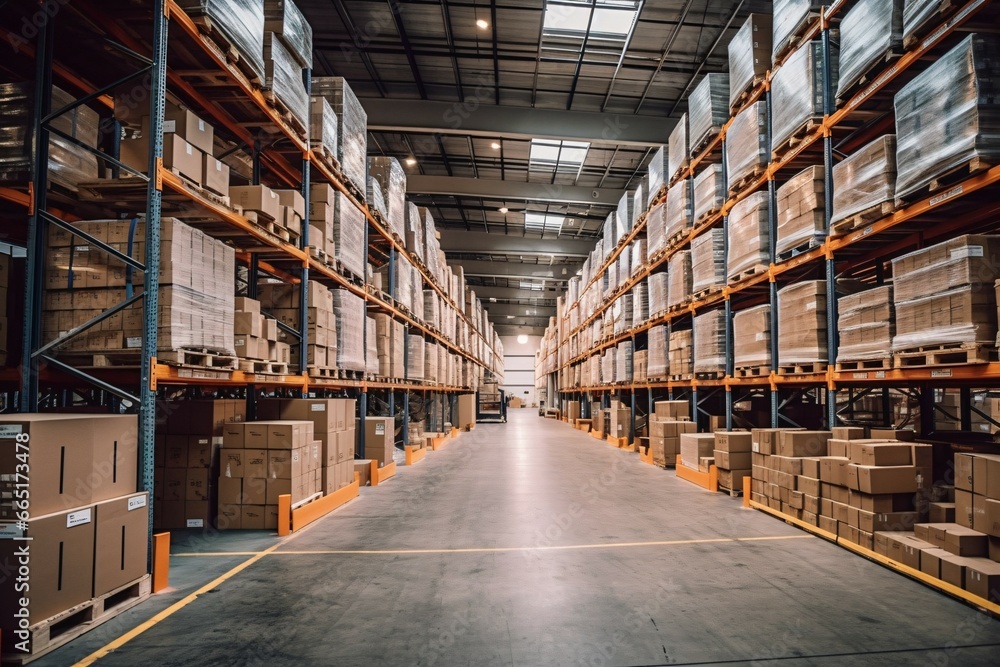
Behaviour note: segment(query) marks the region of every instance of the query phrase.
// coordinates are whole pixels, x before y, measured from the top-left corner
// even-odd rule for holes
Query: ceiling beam
[[[595,244],[593,240],[557,239],[542,239],[481,232],[465,232],[458,230],[447,230],[441,237],[441,248],[446,252],[476,252],[527,255],[535,256],[542,255],[556,255],[586,258],[594,248]]]
[[[368,130],[373,131],[424,132],[457,135],[520,138],[545,138],[586,141],[596,145],[630,145],[645,146],[666,144],[676,120],[650,115],[629,115],[559,110],[523,108],[496,105],[373,98],[362,98],[360,101],[368,116]]]
[[[542,291],[516,289],[518,288],[484,286],[481,285],[477,286],[470,286],[486,307],[490,298],[494,298],[500,300],[526,300],[541,299],[552,300],[564,293],[564,290],[559,287],[553,286]]]
[[[493,319],[504,318],[509,315],[513,315],[518,318],[547,317],[555,316],[557,309],[553,306],[535,306],[517,305],[493,303],[486,303],[482,305]]]
[[[407,176],[407,194],[420,194],[462,196],[506,200],[523,200],[529,202],[599,204],[615,206],[623,194],[624,190],[601,189],[555,184],[454,177],[434,176],[411,174]]]
[[[566,282],[577,273],[580,265],[541,265],[485,261],[463,260],[453,260],[448,261],[449,264],[462,266],[466,276],[478,276],[512,278],[518,278],[528,280],[541,280]]]

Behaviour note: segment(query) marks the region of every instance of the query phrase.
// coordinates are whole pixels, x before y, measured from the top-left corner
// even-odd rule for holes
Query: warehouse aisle
[[[710,494],[558,422],[540,419],[532,410],[513,410],[508,425],[482,425],[377,489],[366,489],[362,496],[122,646],[97,664],[220,665],[620,665],[707,664],[755,661],[785,665],[995,664],[1000,645],[1000,623],[925,587],[718,494]],[[188,578],[200,570],[205,582],[251,557],[218,552],[252,553],[273,545],[275,538],[242,534],[199,545],[200,555],[173,558]],[[56,666],[83,657],[130,628],[123,620],[35,663]],[[166,605],[156,598],[132,622]]]

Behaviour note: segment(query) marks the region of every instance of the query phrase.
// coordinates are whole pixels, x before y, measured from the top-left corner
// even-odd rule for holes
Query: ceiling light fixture
[[[515,319],[515,316],[513,315],[508,315],[507,314],[506,319]]]
[[[489,27],[489,23],[485,20],[484,19],[480,19],[476,21],[476,25],[481,29],[486,29]]]
[[[409,166],[411,166],[415,165],[417,161],[415,157],[409,157],[405,159],[405,163]]]
[[[528,336],[524,334],[520,334],[519,336],[518,334],[517,340],[518,344],[524,345],[527,344],[528,340]]]
[[[498,142],[493,142],[491,145],[491,146],[494,150],[498,150],[501,148],[501,144]]]
[[[501,207],[497,210],[499,210],[499,212],[503,214],[507,214],[509,210],[507,207]]]

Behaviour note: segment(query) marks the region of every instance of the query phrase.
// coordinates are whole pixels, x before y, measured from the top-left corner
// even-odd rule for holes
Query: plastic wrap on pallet
[[[770,334],[770,321],[771,307],[769,303],[736,312],[733,316],[733,344],[734,368],[767,367],[771,365]]]
[[[936,23],[942,3],[938,0],[904,0],[902,23],[902,34],[904,42],[908,42],[918,35],[923,33],[925,28]]]
[[[630,261],[631,269],[631,273],[635,273],[647,264],[647,243],[646,239],[636,239],[631,245],[631,257]]]
[[[325,97],[315,96],[310,99],[310,125],[309,138],[312,146],[321,146],[333,157],[337,157],[337,116],[329,102]]]
[[[648,289],[647,281],[642,281],[635,285],[632,290],[632,320],[631,327],[638,327],[650,319],[650,311]]]
[[[429,271],[432,276],[437,276],[440,270],[438,255],[439,243],[436,236],[436,228],[433,217],[428,209],[420,208],[423,220],[423,230],[425,242],[425,250],[424,261]]]
[[[347,82],[341,77],[314,77],[311,81],[312,94],[324,96],[329,100],[338,118],[338,158],[343,175],[360,190],[365,187],[367,171],[367,114]]]
[[[428,342],[425,343],[424,364],[424,380],[430,382],[439,383],[438,356],[436,344]]]
[[[706,166],[694,179],[693,221],[699,221],[710,212],[720,210],[725,201],[726,187],[722,177],[722,164],[714,163]]]
[[[311,26],[299,8],[290,0],[264,0],[264,31],[279,34],[296,58],[300,68],[311,68],[313,53],[313,35]]]
[[[905,198],[923,189],[936,179],[976,159],[994,165],[1000,158],[1000,82],[997,71],[1000,60],[1000,35],[986,34],[971,34],[902,88],[895,97],[897,149],[896,162],[898,169],[895,191],[896,199]]]
[[[772,54],[772,64],[774,58],[786,50],[790,46],[797,35],[802,34],[812,18],[820,12],[821,0],[774,0],[773,5]]]
[[[425,380],[425,343],[422,335],[406,335],[406,352],[407,356],[406,365],[406,379],[411,380]]]
[[[364,300],[345,289],[330,289],[336,319],[337,369],[364,372],[366,368],[365,359],[365,351],[366,343],[363,332],[363,324],[366,316]]]
[[[811,166],[798,173],[777,189],[777,227],[776,250],[779,255],[811,241],[813,245],[818,245],[825,236],[825,201],[824,166]]]
[[[734,206],[729,213],[728,263],[726,273],[730,281],[736,280],[739,275],[759,265],[767,266],[770,261],[769,214],[769,197],[767,192],[754,192]]]
[[[772,19],[771,15],[754,13],[749,16],[729,44],[728,50],[729,58],[729,100],[731,107],[736,105],[743,93],[751,87],[755,80],[763,81],[771,62]]]
[[[406,234],[406,175],[399,161],[393,157],[371,157],[369,161],[370,178],[374,178],[381,186],[383,197],[387,225],[400,239],[404,239]]]
[[[634,375],[634,347],[632,341],[625,341],[618,344],[616,351],[616,377],[619,382],[632,382]]]
[[[648,294],[649,312],[651,319],[666,312],[669,306],[668,295],[669,276],[667,270],[659,273],[655,273],[649,276],[648,281]]]
[[[686,376],[693,373],[693,333],[691,329],[671,330],[668,345],[668,358],[667,365],[670,376]]]
[[[992,292],[992,286],[1000,276],[1000,235],[963,235],[932,246],[892,259],[892,273],[894,281],[894,298],[896,304],[934,294],[960,286],[970,284],[983,285],[983,289]]]
[[[668,265],[667,306],[668,308],[682,304],[689,300],[692,292],[692,275],[691,254],[690,250],[683,250],[674,254],[669,260]]]
[[[383,219],[387,219],[387,209],[383,191],[380,182],[370,175],[367,180],[366,196],[369,207],[373,212],[377,212],[381,215]]]
[[[640,350],[633,353],[633,382],[646,382],[648,377],[648,350]]]
[[[668,374],[668,370],[667,361],[668,357],[667,352],[668,347],[667,328],[665,325],[658,325],[650,328],[648,336],[648,347],[649,353],[648,357],[647,376],[651,380],[665,379]]]
[[[405,248],[413,255],[424,262],[425,250],[423,220],[419,207],[411,202],[407,202],[406,207],[407,216],[406,221]]]
[[[647,176],[643,175],[640,179],[637,187],[632,196],[632,214],[631,227],[635,227],[639,219],[648,207],[646,202],[647,198],[647,191],[648,183]]]
[[[894,304],[896,333],[892,340],[892,351],[900,351],[921,347],[983,344],[994,346],[997,336],[997,304],[994,290],[981,285],[965,285],[902,302],[897,297]]]
[[[859,0],[844,16],[840,24],[840,55],[839,62],[840,74],[837,90],[837,98],[843,97],[862,77],[865,73],[878,63],[883,61],[886,54],[900,51],[902,47],[903,0]]]
[[[618,285],[622,285],[628,280],[631,275],[632,270],[631,259],[631,253],[626,247],[620,254],[616,262],[618,266]]]
[[[365,363],[367,375],[376,376],[379,374],[379,365],[377,343],[377,326],[375,318],[371,317],[366,317],[367,322],[366,335],[366,352]]]
[[[691,289],[694,294],[706,289],[725,286],[726,280],[725,249],[725,240],[724,231],[720,228],[714,228],[706,231],[693,239],[691,243],[690,254],[692,280]]]
[[[885,285],[838,298],[838,339],[837,362],[884,359],[892,345],[892,339],[895,333],[895,321],[893,315],[892,286]]]
[[[630,292],[620,296],[613,306],[617,309],[615,315],[615,335],[626,332],[632,325],[633,313],[633,296]]]
[[[651,204],[667,183],[667,179],[666,174],[669,167],[668,156],[669,147],[665,145],[659,147],[655,152],[647,168],[647,204]]]
[[[771,152],[777,150],[811,119],[818,125],[824,114],[824,99],[823,88],[824,70],[823,45],[821,40],[814,40],[800,46],[772,76],[771,86],[772,106],[772,133]],[[836,86],[838,81],[837,48],[831,43],[831,62],[829,67],[832,86]]]
[[[676,182],[669,190],[666,202],[665,219],[665,235],[668,242],[678,234],[691,228],[693,219],[693,203],[691,197],[691,179],[683,179]]]
[[[337,190],[334,194],[334,218],[332,232],[336,259],[349,271],[357,277],[362,278],[366,275],[367,256],[365,242],[365,235],[367,220],[363,212],[343,193]]]
[[[607,217],[604,224],[603,247],[604,256],[609,257],[613,252],[619,240],[617,220],[617,212],[611,212]]]
[[[688,113],[683,113],[669,136],[668,147],[668,158],[667,183],[673,180],[689,164]]]
[[[893,135],[884,135],[866,145],[833,167],[834,196],[831,223],[835,223],[893,199],[897,177],[897,138]]]
[[[266,76],[263,56],[265,27],[264,8],[264,0],[178,0],[178,5],[190,14],[206,16],[211,22],[213,29],[218,31],[238,53],[241,60],[246,62],[262,82]]]
[[[0,182],[23,184],[29,182],[32,175],[34,90],[34,83],[0,84]],[[98,176],[98,160],[94,154],[54,134],[50,134],[48,178],[53,182],[75,191],[79,183],[96,180]],[[52,120],[51,126],[89,146],[97,147],[100,116],[94,111],[83,104]],[[65,108],[74,98],[61,89],[51,87],[52,109]]]
[[[654,256],[666,246],[666,203],[661,203],[652,207],[647,214],[646,231],[648,243],[647,252],[648,256]]]
[[[615,350],[609,349],[604,351],[602,358],[602,384],[613,384],[616,380],[616,370],[617,368]]]
[[[689,96],[688,103],[689,125],[691,157],[694,157],[698,149],[702,146],[713,136],[719,133],[731,115],[728,102],[729,92],[729,73],[708,73]]]
[[[270,90],[299,121],[303,127],[308,128],[310,123],[309,104],[309,95],[306,90],[302,76],[302,68],[294,54],[276,34],[267,31],[264,41],[265,76],[262,88]]]
[[[827,326],[826,281],[818,280],[792,284],[778,291],[778,330],[780,338],[779,365],[820,363],[827,359]]]
[[[160,287],[157,320],[159,350],[195,349],[230,355],[235,354],[234,331],[235,255],[233,249],[174,218],[164,217],[161,221]],[[81,245],[78,238],[60,230],[50,235],[45,260],[45,287],[42,312],[42,341],[48,342],[80,326],[126,298],[126,289],[142,289],[144,276],[141,271],[126,269],[122,263],[92,244]],[[144,332],[142,306],[138,304],[105,319],[101,324],[82,331],[58,349],[68,351],[117,352],[131,351],[140,354]],[[72,223],[74,227],[107,244],[128,246],[122,250],[140,263],[145,258],[145,222],[137,219],[80,221]]]
[[[724,373],[726,369],[725,320],[725,310],[717,308],[695,316],[693,322],[694,353],[693,372],[698,373]]]
[[[628,235],[631,229],[634,218],[633,211],[633,192],[626,191],[619,200],[615,218],[616,232],[617,239],[621,239]]]
[[[770,156],[767,138],[767,106],[765,102],[759,101],[742,110],[732,121],[726,135],[727,187],[731,192],[740,180],[758,170],[762,170],[767,166]]]

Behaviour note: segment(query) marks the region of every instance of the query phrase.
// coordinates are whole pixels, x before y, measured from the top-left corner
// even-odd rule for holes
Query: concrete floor
[[[362,496],[297,535],[98,661],[103,665],[613,665],[714,664],[839,665],[997,665],[1000,661],[1000,623],[946,596],[757,511],[743,509],[739,500],[702,490],[562,424],[519,409],[506,425],[482,425],[378,488],[363,489]],[[275,536],[259,532],[180,538],[172,559],[171,583],[175,587],[34,664],[71,665],[277,542]]]

